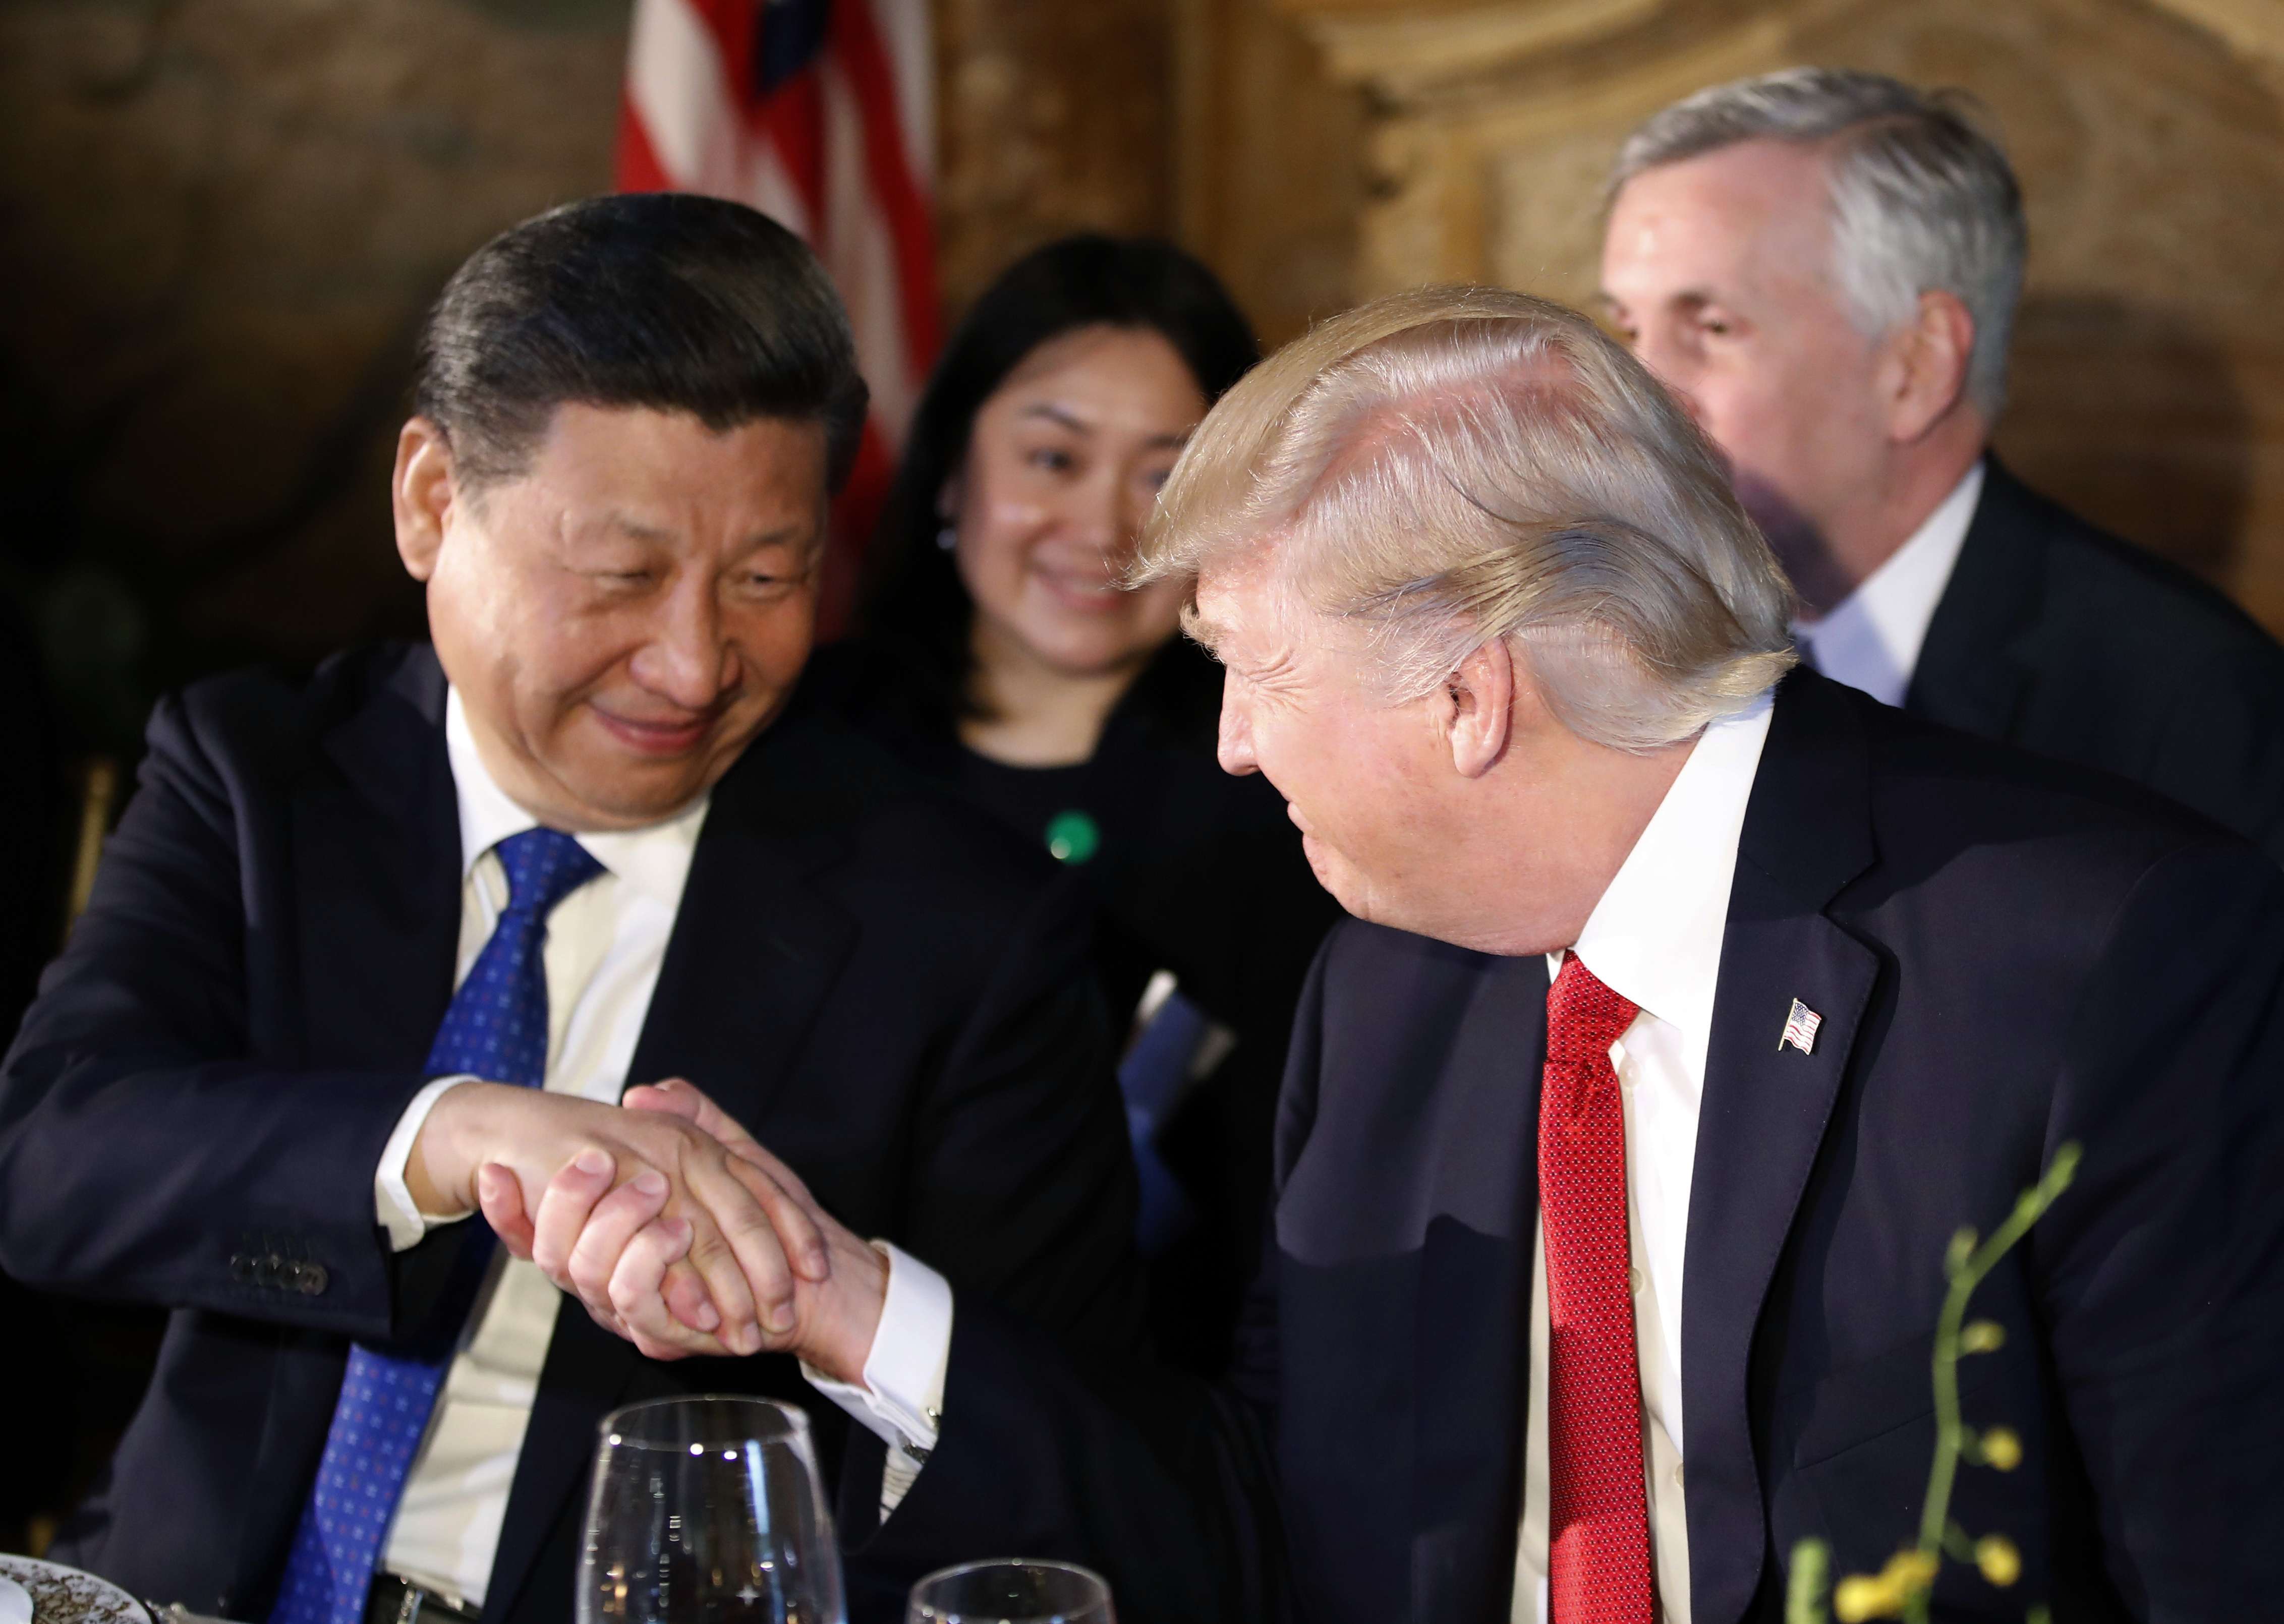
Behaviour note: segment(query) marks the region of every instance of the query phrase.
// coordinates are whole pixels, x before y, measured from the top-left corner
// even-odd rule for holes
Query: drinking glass
[[[616,1410],[603,1422],[585,1522],[576,1613],[578,1624],[847,1624],[839,1556],[806,1417],[793,1406],[760,1399],[700,1396],[649,1401]]]
[[[942,1570],[921,1580],[910,1595],[906,1624],[1115,1624],[1110,1590],[1102,1577],[1082,1566],[1053,1561],[1017,1558],[971,1563]]]

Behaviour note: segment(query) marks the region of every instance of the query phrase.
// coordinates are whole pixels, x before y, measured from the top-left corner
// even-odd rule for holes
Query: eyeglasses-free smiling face
[[[1410,699],[1390,699],[1375,683],[1379,660],[1370,632],[1296,604],[1264,547],[1250,558],[1208,563],[1195,582],[1192,631],[1226,667],[1217,754],[1224,771],[1263,774],[1284,797],[1318,880],[1356,917],[1491,953],[1543,952],[1571,942],[1666,792],[1694,740],[1639,753],[1592,743],[1568,730],[1540,699],[1526,664],[1498,639],[1469,654],[1446,681]]]
[[[813,644],[818,561],[827,507],[825,434],[819,425],[762,418],[717,433],[690,414],[567,404],[558,409],[525,471],[472,492],[456,480],[450,447],[434,425],[415,418],[401,435],[395,492],[399,550],[410,573],[426,584],[431,631],[443,669],[462,697],[485,766],[510,796],[544,822],[576,832],[637,827],[671,816],[715,784],[783,705]]]
[[[1196,379],[1172,345],[1153,330],[1093,326],[1062,334],[1036,349],[977,411],[962,470],[944,492],[944,514],[957,529],[957,568],[974,604],[978,649],[1072,677],[1098,676],[1139,667],[1176,632],[1183,590],[1171,582],[1124,592],[1116,584],[1165,479],[1207,405]]]
[[[1798,559],[1807,541],[1876,482],[1889,433],[1881,403],[1881,347],[1858,329],[1833,274],[1833,230],[1824,153],[1812,147],[1759,139],[1647,170],[1627,181],[1614,201],[1603,246],[1600,288],[1612,322],[1638,356],[1679,395],[1733,465],[1738,497],[1790,563]]]
[[[1443,896],[1466,880],[1451,873],[1443,788],[1444,749],[1432,716],[1433,700],[1392,704],[1369,687],[1369,660],[1329,620],[1290,605],[1274,584],[1274,565],[1263,558],[1208,569],[1196,582],[1192,631],[1226,668],[1217,755],[1224,770],[1240,776],[1259,771],[1283,795],[1316,878],[1351,915],[1371,921],[1416,931],[1443,917]]]

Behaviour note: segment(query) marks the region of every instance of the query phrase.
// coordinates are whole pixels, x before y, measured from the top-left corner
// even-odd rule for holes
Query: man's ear
[[[1920,295],[1917,316],[1889,337],[1883,371],[1890,439],[1898,445],[1915,442],[1946,417],[1965,395],[1975,340],[1975,320],[1962,301],[1949,292],[1929,291]]]
[[[1490,770],[1504,755],[1514,727],[1518,675],[1513,652],[1505,638],[1492,638],[1472,652],[1445,680],[1437,714],[1447,736],[1454,767],[1464,777],[1475,779]]]
[[[415,416],[401,428],[391,489],[396,544],[403,566],[415,580],[426,582],[432,577],[442,546],[452,507],[458,496],[452,453],[441,427],[430,419]]]

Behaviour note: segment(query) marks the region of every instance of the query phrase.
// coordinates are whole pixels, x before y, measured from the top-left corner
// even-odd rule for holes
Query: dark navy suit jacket
[[[2219,591],[2171,563],[2095,528],[2022,484],[1993,457],[1962,549],[1931,621],[1903,707],[1916,715],[2047,755],[2112,772],[2150,786],[2252,839],[2284,863],[2284,648]]]
[[[152,1597],[231,1618],[264,1618],[325,1441],[349,1341],[436,1347],[458,1330],[428,1313],[472,1225],[448,1227],[399,1255],[375,1226],[372,1176],[450,999],[462,894],[458,812],[442,727],[445,684],[426,648],[345,655],[304,685],[254,675],[205,683],[157,711],[139,792],[107,850],[92,902],[25,1022],[0,1079],[0,1259],[26,1281],[174,1308],[156,1377],[101,1489],[54,1553]],[[1126,1343],[1140,1323],[1130,1258],[1133,1180],[1078,900],[1043,857],[906,776],[882,753],[797,699],[717,785],[630,1072],[633,1080],[687,1076],[785,1158],[841,1220],[935,1260],[964,1290],[1080,1342]],[[484,1619],[561,1624],[569,1617],[584,1481],[600,1417],[617,1403],[685,1391],[758,1392],[807,1403],[851,1503],[877,1505],[880,1446],[805,1386],[788,1357],[651,1362],[567,1300],[547,1356],[494,1565]]]
[[[2254,847],[2140,790],[1933,728],[1803,671],[1781,686],[1742,836],[1721,964],[1689,1214],[1681,1323],[1692,1617],[1697,1624],[1781,1618],[1784,1558],[1803,1536],[1831,1541],[1841,1573],[1872,1571],[1914,1535],[1934,1442],[1929,1356],[1953,1232],[1995,1226],[2066,1141],[2085,1147],[2077,1183],[1977,1293],[1974,1310],[2005,1327],[2005,1347],[1966,1363],[1967,1420],[2015,1428],[2027,1453],[2017,1470],[1965,1469],[1954,1511],[1968,1532],[2011,1535],[2026,1571],[2006,1592],[1954,1565],[1938,1589],[1941,1616],[2014,1620],[2043,1599],[2059,1620],[2272,1617],[2284,1575],[2284,876]],[[862,1559],[913,1568],[955,1549],[1023,1549],[1102,1564],[1130,1621],[1298,1618],[1334,1624],[1489,1624],[1507,1617],[1519,1524],[1545,960],[1493,957],[1355,922],[1334,931],[1304,995],[1282,1104],[1275,1232],[1235,1385],[1213,1391],[1146,1369],[1077,1365],[980,1305],[960,1304],[940,1448]],[[1824,1017],[1811,1053],[1778,1045],[1794,999]]]

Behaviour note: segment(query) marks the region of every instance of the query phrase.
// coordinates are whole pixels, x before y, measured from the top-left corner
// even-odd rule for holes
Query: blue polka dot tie
[[[270,1624],[359,1624],[380,1550],[450,1359],[423,1362],[356,1345],[353,1347],[312,1492],[298,1526]],[[426,1065],[431,1077],[466,1074],[496,1081],[537,1087],[544,1082],[548,1042],[548,1008],[543,957],[549,914],[566,896],[604,870],[571,836],[535,828],[501,841],[495,849],[508,877],[509,902],[445,1014]]]

